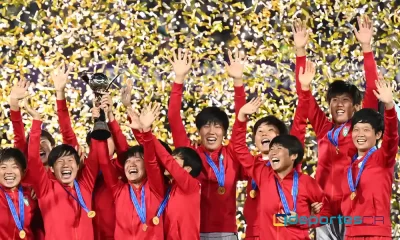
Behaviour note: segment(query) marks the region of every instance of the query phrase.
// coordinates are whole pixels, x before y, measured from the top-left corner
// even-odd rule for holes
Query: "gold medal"
[[[23,230],[22,229],[19,233],[19,237],[22,239],[24,239],[26,236],[26,232]]]
[[[147,224],[143,224],[142,229],[142,230],[146,232],[148,227]]]
[[[251,198],[255,198],[256,196],[256,192],[253,188],[253,190],[251,190],[249,195],[250,195]]]
[[[336,154],[339,154],[339,149],[340,148],[336,147]]]
[[[89,211],[87,214],[89,218],[94,218],[96,215],[95,211]]]
[[[225,188],[223,187],[219,187],[218,189],[218,193],[221,195],[225,194]]]
[[[159,223],[159,219],[156,215],[152,220],[152,221],[154,225],[158,225]]]
[[[355,199],[356,195],[355,191],[354,193],[353,191],[350,196],[350,199],[353,200]]]

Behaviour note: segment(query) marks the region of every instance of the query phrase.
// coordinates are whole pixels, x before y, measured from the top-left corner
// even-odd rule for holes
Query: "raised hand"
[[[152,103],[154,104],[150,104],[143,109],[139,117],[141,126],[143,127],[143,131],[145,131],[146,132],[150,130],[153,123],[160,113],[160,103]]]
[[[112,99],[109,93],[107,93],[103,95],[100,101],[100,108],[104,110],[107,114],[111,112],[112,112]]]
[[[374,89],[373,91],[378,100],[384,103],[386,109],[390,109],[394,107],[393,96],[393,91],[390,82],[385,81],[383,78],[380,78],[380,79],[376,81],[376,85],[377,89],[376,92]]]
[[[238,119],[242,122],[246,121],[246,116],[249,115],[254,114],[262,104],[260,97],[255,97],[257,98],[254,98],[249,102],[244,105],[240,110],[238,115]]]
[[[131,121],[127,123],[127,126],[131,128],[131,129],[140,130],[142,129],[139,118],[139,114],[132,108],[128,108],[127,110],[128,116],[129,116]]]
[[[173,60],[169,57],[167,57],[168,61],[172,64],[176,77],[175,78],[175,83],[177,83],[182,84],[185,76],[187,75],[190,70],[192,62],[192,58],[189,54],[189,50],[185,49],[185,53],[183,53],[183,49],[179,48],[178,51],[178,55],[177,57],[175,51],[173,51]]]
[[[293,24],[292,26],[292,30],[294,39],[294,45],[296,49],[300,49],[305,48],[306,44],[307,45],[309,38],[309,34],[307,30],[306,22],[301,20],[302,19],[296,19]]]
[[[235,49],[235,56],[233,57],[232,51],[228,50],[228,56],[230,64],[229,65],[226,61],[225,63],[225,67],[227,72],[229,76],[235,79],[240,80],[242,79],[244,69],[246,62],[247,57],[241,51],[240,54],[238,49]]]
[[[299,80],[301,84],[301,89],[305,91],[307,91],[310,89],[310,85],[312,81],[315,76],[316,71],[315,64],[310,61],[307,61],[306,64],[306,68],[304,71],[303,67],[300,67]]]
[[[373,25],[370,19],[367,15],[365,15],[361,17],[357,17],[357,19],[359,28],[358,32],[356,27],[352,26],[355,35],[357,39],[362,46],[365,52],[365,48],[367,48],[367,50],[371,51],[371,42],[373,35]]]
[[[28,88],[30,83],[24,79],[23,78],[17,82],[18,83],[14,85],[11,90],[10,97],[12,99],[20,100],[28,96]]]
[[[70,65],[69,65],[67,70],[66,68],[66,64],[61,64],[61,65],[51,72],[51,79],[53,80],[55,89],[57,91],[64,91],[65,88],[67,83],[68,83],[68,76],[74,66]]]
[[[24,101],[24,106],[27,111],[31,116],[34,120],[40,120],[41,118],[39,113],[30,106],[28,98],[25,98]]]
[[[132,106],[131,101],[131,94],[133,86],[132,85],[132,81],[130,80],[127,81],[127,86],[122,88],[121,91],[121,102],[122,102],[124,106],[128,108]]]
[[[91,109],[92,117],[94,119],[96,119],[100,117],[100,108],[95,106]]]

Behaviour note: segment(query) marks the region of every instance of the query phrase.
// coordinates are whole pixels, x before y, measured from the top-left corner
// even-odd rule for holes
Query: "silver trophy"
[[[95,100],[98,104],[102,97],[109,89],[112,84],[119,76],[119,74],[111,80],[103,73],[96,73],[90,76],[85,72],[82,77],[82,78],[89,86],[95,94]],[[105,140],[112,136],[111,135],[108,126],[106,122],[106,116],[104,110],[100,108],[100,117],[95,120],[94,126],[92,131],[90,135],[92,139],[101,140]]]

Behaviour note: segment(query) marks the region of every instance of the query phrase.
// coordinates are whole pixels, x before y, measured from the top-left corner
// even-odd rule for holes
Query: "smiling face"
[[[269,150],[269,145],[272,139],[279,135],[279,131],[275,126],[267,124],[268,123],[262,123],[258,128],[255,135],[254,140],[255,145],[260,152],[264,154],[268,154]]]
[[[271,166],[277,173],[293,169],[294,161],[296,160],[297,156],[298,155],[294,154],[290,155],[288,149],[279,144],[275,144],[270,148],[269,155],[269,161],[271,162]]]
[[[40,156],[41,160],[44,165],[47,165],[48,161],[48,157],[50,152],[51,152],[52,148],[50,141],[45,137],[42,136],[40,140]]]
[[[225,134],[225,131],[221,124],[217,123],[208,123],[201,127],[199,132],[201,143],[208,151],[213,151],[219,148],[222,144],[223,138]]]
[[[59,157],[54,163],[53,167],[51,167],[51,170],[54,174],[57,179],[63,184],[72,186],[75,179],[76,178],[79,167],[75,158],[74,155],[64,155],[66,156]]]
[[[375,131],[369,123],[356,123],[353,128],[352,133],[352,138],[353,142],[360,153],[364,153],[374,146],[375,146],[377,141],[381,138],[382,134],[382,132],[375,133]]]
[[[353,104],[352,98],[349,94],[345,93],[345,94],[334,96],[330,101],[330,112],[332,116],[333,121],[337,124],[341,124],[347,122],[353,115],[356,109],[356,108]]]
[[[135,155],[128,158],[125,163],[124,168],[125,174],[127,178],[128,181],[133,184],[140,184],[146,176],[146,172],[145,170],[143,157],[140,153],[136,153]]]
[[[0,185],[11,189],[17,187],[20,183],[24,173],[21,167],[17,162],[16,160],[12,158],[2,161],[0,164]]]

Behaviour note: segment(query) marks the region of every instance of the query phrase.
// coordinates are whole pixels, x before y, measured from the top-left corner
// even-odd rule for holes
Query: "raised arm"
[[[99,162],[100,168],[104,177],[104,180],[106,185],[111,191],[113,195],[114,199],[115,199],[117,195],[119,190],[123,184],[123,182],[122,181],[118,179],[118,172],[109,159],[107,142],[105,141],[100,141],[92,140],[95,145],[97,145],[97,158]]]
[[[72,69],[72,65],[70,65],[67,70],[65,64],[62,64],[51,73],[51,77],[54,83],[55,88],[56,92],[57,106],[57,114],[59,119],[60,131],[62,135],[64,144],[67,144],[75,147],[79,145],[75,134],[72,128],[71,121],[69,113],[65,96],[65,89],[68,82],[68,75]]]
[[[239,112],[234,124],[232,133],[231,142],[236,155],[236,158],[240,163],[243,167],[247,175],[254,179],[258,186],[262,185],[261,178],[262,172],[266,167],[264,162],[259,161],[255,161],[255,159],[249,151],[248,147],[246,143],[246,127],[247,115],[255,113],[261,104],[261,100],[258,98],[252,100],[248,103],[243,106]]]
[[[376,88],[375,82],[378,78],[378,73],[376,64],[372,50],[371,41],[373,37],[373,24],[367,15],[362,16],[364,17],[357,17],[359,29],[358,31],[354,26],[353,29],[354,33],[357,39],[361,45],[364,57],[364,67],[366,83],[365,96],[364,94],[363,108],[370,108],[378,110],[378,100],[373,92]]]
[[[92,139],[91,138],[90,150],[89,154],[86,160],[85,161],[85,166],[82,170],[79,180],[79,182],[83,184],[89,191],[93,191],[94,185],[99,172],[99,160],[97,160],[98,156],[97,150],[102,146],[100,145],[98,140]],[[105,149],[108,150],[108,146],[106,146]]]
[[[25,135],[24,125],[22,120],[22,116],[19,105],[19,101],[28,95],[27,91],[29,84],[26,80],[22,79],[16,84],[12,87],[9,100],[10,106],[10,112],[11,116],[10,116],[14,133],[14,146],[20,150],[26,155],[28,148]]]
[[[292,29],[294,36],[294,42],[296,50],[295,76],[296,82],[296,90],[298,95],[302,88],[300,81],[299,76],[304,73],[301,69],[306,70],[306,52],[305,47],[308,41],[308,36],[307,27],[305,23],[300,20],[296,20],[294,24]],[[318,138],[322,137],[331,129],[332,125],[329,120],[325,114],[321,109],[314,97],[309,101],[308,112],[307,116]],[[308,90],[311,88],[308,86]]]
[[[387,82],[382,78],[376,82],[377,91],[374,92],[376,96],[379,100],[385,104],[384,121],[384,126],[385,126],[381,148],[379,150],[380,156],[378,161],[381,165],[385,167],[393,168],[396,162],[396,157],[398,150],[398,143],[399,139],[398,130],[398,121],[393,99],[393,94],[391,84]]]
[[[168,59],[172,65],[175,73],[175,79],[172,88],[168,108],[168,122],[169,122],[173,140],[175,147],[187,147],[191,146],[191,143],[184,126],[180,113],[182,103],[183,91],[183,87],[184,79],[189,72],[191,67],[192,58],[187,56],[189,53],[187,49],[184,54],[182,49],[178,49],[178,55],[177,57],[174,51],[173,55],[173,59],[169,58]]]
[[[139,123],[134,123],[133,120],[130,124],[132,128],[139,127],[143,130],[144,154],[144,159],[148,182],[150,187],[160,198],[164,198],[165,192],[165,186],[164,182],[163,173],[161,170],[156,158],[153,136],[151,131],[151,127],[153,123],[160,113],[160,103],[154,103],[153,105],[149,105],[144,108],[141,113],[139,119]]]
[[[27,100],[25,101],[25,107],[33,119],[30,135],[28,146],[28,158],[27,171],[24,177],[24,182],[32,186],[36,194],[37,198],[42,198],[50,189],[50,181],[47,174],[48,174],[40,158],[40,147],[41,125],[42,123],[40,119],[40,115],[28,105]]]

